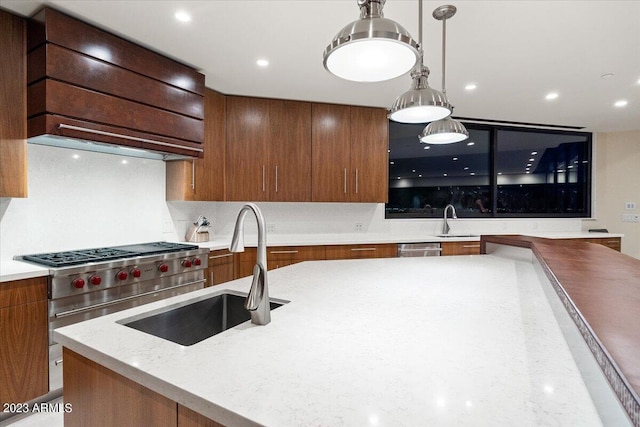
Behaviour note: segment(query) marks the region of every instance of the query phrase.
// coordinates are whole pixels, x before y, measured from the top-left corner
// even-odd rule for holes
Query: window
[[[588,217],[590,213],[590,172],[591,134],[587,133],[471,124],[465,124],[470,134],[469,139],[456,144],[434,145],[420,143],[417,136],[425,125],[403,124],[389,121],[389,201],[386,206],[386,218],[441,218],[446,204],[454,204],[458,217],[490,218],[495,217]]]

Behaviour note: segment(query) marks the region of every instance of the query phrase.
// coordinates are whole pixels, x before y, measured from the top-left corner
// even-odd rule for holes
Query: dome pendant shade
[[[443,144],[456,143],[464,140],[468,138],[469,134],[463,124],[456,120],[449,117],[447,118],[432,122],[425,127],[419,138],[421,142],[431,144]]]
[[[344,27],[334,38],[332,42],[325,50],[323,56],[323,65],[330,72],[338,77],[351,81],[366,82],[374,82],[388,80],[404,74],[411,70],[415,65],[419,57],[418,44],[405,29],[394,21],[383,17],[382,10],[385,0],[358,0],[361,11],[361,17]]]
[[[421,64],[412,72],[413,84],[411,89],[398,97],[393,104],[390,110],[389,118],[394,121],[402,123],[424,123],[439,120],[448,116],[451,114],[451,107],[445,95],[441,92],[429,87],[428,82],[429,69],[425,66]]]

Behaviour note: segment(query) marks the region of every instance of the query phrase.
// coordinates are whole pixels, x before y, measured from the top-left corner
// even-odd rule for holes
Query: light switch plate
[[[625,209],[629,210],[633,210],[636,209],[636,202],[625,202]]]

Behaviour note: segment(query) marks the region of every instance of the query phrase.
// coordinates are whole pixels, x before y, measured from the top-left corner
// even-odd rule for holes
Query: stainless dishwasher
[[[439,242],[431,243],[406,243],[398,244],[398,257],[416,257],[437,256],[441,256],[441,246]]]

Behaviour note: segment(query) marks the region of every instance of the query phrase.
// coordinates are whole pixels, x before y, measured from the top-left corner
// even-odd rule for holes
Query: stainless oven
[[[154,242],[143,244],[106,248],[20,256],[16,258],[23,260],[50,266],[48,290],[49,298],[48,308],[49,324],[49,388],[52,393],[62,387],[62,347],[53,340],[54,329],[158,300],[203,288],[208,259],[208,249],[201,249],[197,246],[163,242]]]

